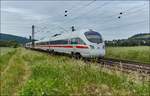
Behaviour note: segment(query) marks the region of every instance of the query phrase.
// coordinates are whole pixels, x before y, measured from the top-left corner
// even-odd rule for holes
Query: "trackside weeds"
[[[21,48],[17,48],[15,53],[14,53],[12,57],[8,58],[12,60],[11,63],[13,64],[5,64],[9,66],[10,66],[4,75],[1,76],[1,85],[0,83],[1,91],[1,95],[12,95],[31,96],[44,96],[48,95],[53,96],[65,96],[69,95],[88,96],[123,96],[121,95],[128,96],[149,96],[149,91],[150,87],[149,86],[150,82],[146,79],[147,80],[142,80],[137,76],[130,74],[126,75],[128,74],[120,73],[119,71],[115,71],[107,70],[107,68],[102,68],[97,66],[93,63],[91,64],[87,64],[84,62],[80,60],[76,60],[72,58],[73,59],[63,56],[54,56],[37,52],[32,51]],[[9,63],[7,62],[1,62],[0,60],[0,63]],[[2,57],[1,57],[1,59],[6,59]],[[25,78],[26,76],[26,79],[22,79]],[[11,54],[6,54],[9,55]],[[13,83],[8,83],[11,82]]]

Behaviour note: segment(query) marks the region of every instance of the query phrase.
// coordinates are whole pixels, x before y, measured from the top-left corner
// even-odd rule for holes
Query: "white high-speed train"
[[[44,50],[48,51],[53,52],[65,53],[70,54],[76,57],[94,57],[104,57],[105,53],[105,46],[104,42],[100,33],[92,30],[90,29],[87,30],[75,31],[73,32],[61,34],[57,34],[53,36],[46,40],[39,41],[35,41],[35,44],[34,48],[37,49]],[[27,49],[28,48],[31,48],[32,43],[30,42],[26,44]]]

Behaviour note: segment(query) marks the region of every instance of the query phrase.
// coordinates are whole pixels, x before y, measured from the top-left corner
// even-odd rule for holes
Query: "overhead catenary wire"
[[[85,8],[89,6],[95,2],[97,0],[92,0],[92,1],[82,7],[83,8]],[[95,8],[99,8],[104,6],[108,4],[107,2],[105,3],[101,6]],[[61,29],[66,29],[62,27],[61,27]],[[62,22],[65,24],[66,24],[66,22]],[[75,19],[77,18],[72,18]],[[90,11],[92,11],[91,9]],[[80,10],[81,10],[81,9],[80,8]],[[93,10],[94,10],[94,9],[93,8]]]
[[[68,9],[68,8],[65,9],[65,13],[66,13],[70,14],[71,12],[76,11],[77,11],[81,8],[87,7],[88,6],[96,1],[97,0],[91,0],[90,2],[86,4],[80,5],[79,4],[82,4],[80,3],[85,1],[81,1],[76,4],[75,5],[75,6],[72,6],[72,7]],[[80,6],[78,8],[77,5],[78,5]],[[68,12],[69,10],[69,13]]]
[[[67,30],[61,26],[57,24],[51,23],[47,25],[50,25],[63,30],[64,32],[68,32],[68,30]],[[47,29],[49,28],[45,27],[43,28],[47,28]]]
[[[122,11],[123,15],[125,12],[126,11],[126,13],[130,12],[131,10],[134,10],[140,7],[138,6],[127,9],[128,10]],[[83,15],[83,12],[82,15],[76,16],[77,17],[71,18],[71,20],[69,20],[70,22],[64,22],[64,24],[72,22],[75,20],[79,18]],[[111,17],[115,17],[113,19],[116,18],[116,15],[118,15],[119,14],[119,12],[112,16],[113,15],[105,17],[106,19],[108,18],[109,20],[106,21],[110,21],[110,19],[112,19]],[[88,14],[91,14],[92,12],[90,12],[88,11],[88,12],[86,12],[84,14],[87,14],[88,13]],[[109,3],[108,2],[106,3],[106,2],[104,4],[106,4],[107,5],[107,3],[109,4],[110,2]],[[128,15],[126,15],[126,18],[128,17]],[[65,28],[62,28],[63,29],[67,30]],[[136,14],[132,12],[132,14]],[[104,24],[106,24],[106,22],[104,22]],[[137,12],[139,12],[138,9]],[[141,10],[140,8],[139,10]],[[91,5],[92,3],[90,4]],[[128,14],[131,15],[131,14]],[[100,23],[103,24],[103,23]],[[86,16],[84,15],[84,16]],[[109,18],[111,18],[109,19]],[[105,5],[104,5],[105,6]],[[93,10],[94,10],[94,9]],[[60,28],[61,29],[61,28]]]
[[[76,8],[77,7],[70,9],[67,10],[70,12],[76,11],[80,10],[80,11],[94,3],[94,2],[98,0],[92,0],[92,1],[86,4],[81,6],[82,7]],[[85,1],[80,1],[83,2]],[[80,2],[79,1],[79,3],[80,3]]]
[[[121,11],[122,14],[122,16],[123,14],[127,13],[133,10],[135,10],[135,9],[140,8],[141,11],[141,7],[139,7],[139,5],[138,6],[137,5],[133,7],[123,11]],[[119,12],[118,13],[116,13],[110,16],[108,16],[104,18],[108,18],[108,17],[114,17],[114,16],[119,14]],[[141,5],[140,6],[142,6],[143,7],[145,5],[145,3]],[[143,8],[142,8],[143,9]],[[133,13],[132,14],[133,14]]]
[[[41,28],[42,30],[39,31],[39,32],[36,32],[36,34],[38,33],[38,34],[45,34],[46,36],[44,36],[40,38],[39,36],[40,40],[41,40],[41,38],[43,38],[44,39],[45,37],[48,37],[49,35],[47,35],[47,33],[51,33],[51,34],[54,34],[53,31],[49,30],[46,31],[46,29],[48,29],[48,27],[45,26]],[[57,24],[53,24],[52,22],[50,25],[52,26],[54,26],[52,29],[55,29],[58,28],[62,30],[62,32],[69,32],[65,29]],[[44,30],[45,30],[45,31]]]
[[[103,21],[103,23],[100,23],[102,25],[102,24],[104,25],[104,24],[108,24],[106,22],[109,22],[112,21],[112,19],[116,19],[117,20],[116,17],[119,14],[119,12],[110,16],[108,16],[103,18],[104,19],[106,18],[107,20]],[[132,13],[132,14],[135,14],[136,12],[139,12],[139,10],[144,9],[140,7],[140,9],[139,6],[135,6],[124,11],[121,12],[126,12],[127,13],[127,11],[130,11],[139,8],[138,10],[135,10],[136,11],[135,13]],[[114,18],[111,18],[111,17],[114,17]],[[143,4],[142,4],[143,5]],[[145,4],[144,5],[145,5]],[[143,7],[143,6],[142,6]],[[131,14],[130,14],[131,15]],[[108,18],[108,19],[107,18]],[[110,18],[110,19],[109,19]]]
[[[87,7],[96,1],[97,0],[93,0],[87,4],[83,6],[82,7],[82,8],[86,8]],[[67,30],[59,25],[56,26],[61,29],[65,32],[69,32]],[[37,31],[39,32],[35,32],[38,33],[43,32],[45,31]]]
[[[86,8],[87,7],[96,1],[97,0],[92,0],[92,1],[82,6],[82,8]],[[69,11],[73,11],[74,8],[76,8],[75,6],[73,9],[69,9]],[[60,15],[64,16],[62,14],[58,14],[58,13],[56,14],[62,16]],[[60,27],[63,29],[65,28]],[[76,10],[79,8],[75,9]],[[67,11],[66,9],[65,11]],[[47,19],[49,19],[48,17]]]
[[[122,11],[123,13],[126,12],[130,10],[132,10],[139,7],[140,6],[135,6],[126,10]],[[110,16],[106,16],[102,19],[109,18],[111,19],[111,17],[113,17],[119,14],[117,13],[114,14]],[[83,16],[83,15],[79,15],[81,16],[77,16],[76,18],[71,19],[72,20],[71,23],[73,20],[74,19],[74,20],[77,19],[79,17]],[[109,2],[105,3],[107,4],[102,4],[104,5],[109,4]],[[87,12],[84,14],[88,14],[87,13],[89,14],[91,12]],[[141,5],[141,6],[145,5],[145,3]],[[97,14],[100,15],[105,14],[103,13],[101,14]],[[84,17],[85,16],[87,15],[84,15]],[[93,8],[93,10],[94,10],[94,9]]]
[[[106,2],[102,4],[102,5],[95,8],[84,13],[82,13],[78,16],[72,18],[69,20],[68,18],[67,22],[65,21],[61,23],[67,24],[70,23],[76,19],[77,19],[83,15],[87,13],[92,13],[89,11],[96,12],[92,10],[99,8],[102,8],[111,2]],[[91,4],[92,4],[92,3],[91,2]],[[89,3],[89,5],[90,5],[90,4]],[[80,8],[80,10],[81,10],[81,9]],[[77,27],[77,26],[76,25],[76,27]]]
[[[66,22],[62,22],[65,23],[72,23],[70,22],[74,21],[80,17],[85,16],[87,13],[90,14],[93,12],[96,12],[92,10],[94,10],[100,8],[98,9],[102,8],[110,3],[111,2],[106,2],[102,4],[102,5],[90,10],[85,12],[86,13],[82,13],[78,16],[72,18]],[[80,10],[81,10],[81,9],[80,8]]]
[[[112,23],[118,21],[118,19],[117,19],[117,14],[111,17],[114,17],[114,18],[107,19],[101,22],[100,25],[102,26],[103,25],[103,26],[109,23]],[[130,14],[127,15],[125,14],[124,17],[122,17],[123,19],[128,18],[132,16],[139,15],[139,14],[137,14],[137,13],[141,12],[140,10],[142,10],[143,8],[140,8],[140,9],[136,10]],[[95,22],[94,20],[93,22]],[[108,23],[105,23],[108,22]],[[113,19],[115,19],[113,20]],[[113,22],[112,22],[113,21]]]
[[[141,20],[143,21],[139,21],[131,23],[127,23],[123,25],[119,26],[121,25],[112,27],[101,29],[99,30],[110,30],[111,29],[124,27],[133,25],[141,23],[144,23],[148,20]]]

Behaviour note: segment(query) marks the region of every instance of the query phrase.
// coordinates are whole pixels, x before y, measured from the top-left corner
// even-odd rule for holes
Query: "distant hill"
[[[142,34],[137,34],[132,36],[127,39],[121,39],[109,41],[105,41],[106,45],[109,46],[150,46],[150,33],[140,33]]]
[[[127,39],[141,39],[139,40],[144,39],[142,40],[150,39],[150,33],[140,33],[142,34],[137,34]]]
[[[24,37],[17,36],[8,34],[0,33],[0,41],[15,41],[20,44],[24,44],[28,42],[30,42],[30,40]]]

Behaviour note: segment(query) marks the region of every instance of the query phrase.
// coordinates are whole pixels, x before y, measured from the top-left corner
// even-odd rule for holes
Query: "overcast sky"
[[[34,1],[19,1],[15,0],[17,1],[1,1],[1,32],[4,33],[27,37],[31,34],[31,27],[33,23],[35,26],[35,31],[37,32],[35,35],[36,39],[48,38],[50,36],[56,33],[71,32],[71,26],[74,25],[77,30],[84,29],[92,29],[97,31],[100,32],[105,40],[120,39],[127,38],[135,34],[140,33],[149,33],[149,0],[141,1],[136,0],[126,1],[117,0],[117,1],[108,0],[104,1],[105,0],[99,1],[47,1],[49,0],[41,1],[43,0],[39,1],[38,0]],[[65,10],[67,10],[67,15],[65,18]],[[120,16],[120,19],[117,17]],[[119,13],[121,12],[122,14]]]

